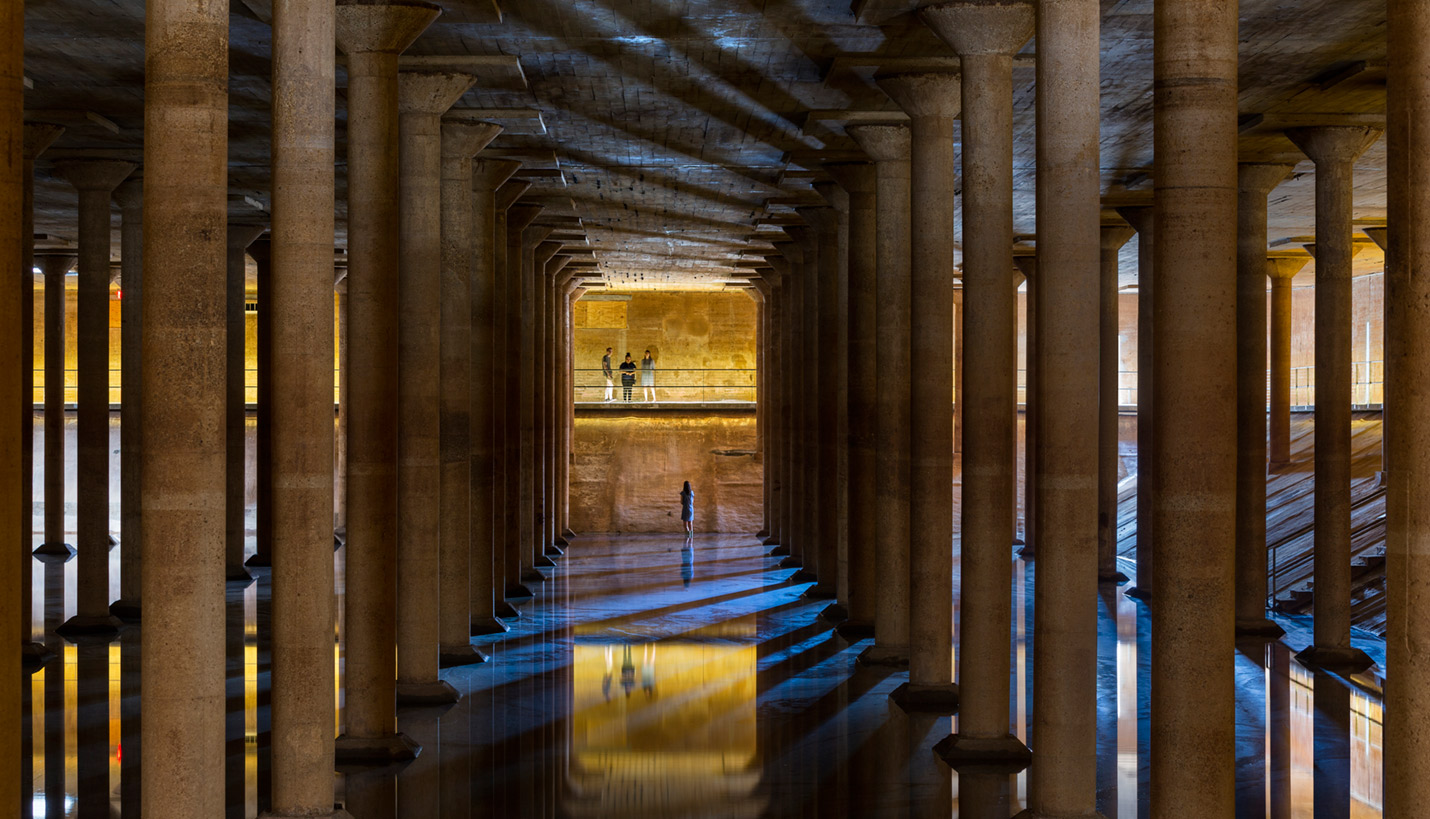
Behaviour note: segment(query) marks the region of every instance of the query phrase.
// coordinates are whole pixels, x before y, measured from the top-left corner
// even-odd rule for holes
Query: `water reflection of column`
[[[397,778],[396,789],[397,814],[402,817],[446,817],[450,815],[442,811],[443,791],[441,779],[443,757],[438,726],[440,713],[431,709],[421,709],[404,714],[400,721],[399,730],[411,737],[423,747],[424,751],[417,759],[402,769]],[[459,756],[454,748],[447,756]],[[365,814],[358,819],[368,819]]]
[[[76,669],[77,691],[75,722],[76,726],[76,764],[78,811],[76,815],[82,819],[106,819],[110,816],[109,793],[109,641],[86,639],[76,646]]]
[[[1258,709],[1254,700],[1237,711],[1238,737],[1236,753],[1239,761],[1237,774],[1238,784],[1236,791],[1236,816],[1261,816],[1266,812],[1268,779],[1266,738],[1268,733],[1269,701],[1263,699]],[[1238,645],[1238,663],[1248,660],[1262,668],[1263,686],[1251,696],[1259,698],[1264,692],[1268,693],[1274,683],[1274,673],[1271,668],[1272,644],[1268,642],[1252,641]],[[1245,696],[1247,692],[1243,689],[1240,693]]]
[[[1278,641],[1268,645],[1268,691],[1266,704],[1268,737],[1266,784],[1269,791],[1270,819],[1291,819],[1291,713],[1292,703],[1290,674],[1291,652],[1285,644]]]
[[[959,771],[957,802],[959,816],[976,817],[1004,817],[1012,814],[1013,804],[1011,782],[1012,776],[1005,772],[987,772],[976,767],[963,768]]]
[[[66,731],[65,698],[65,642],[55,635],[55,630],[64,620],[65,569],[61,561],[51,561],[44,564],[44,618],[46,645],[53,658],[45,664],[43,686],[44,780],[43,789],[46,808],[45,819],[57,819],[64,816],[66,765],[65,735]]]
[[[474,788],[472,759],[474,755],[468,751],[473,745],[473,697],[467,696],[443,715],[438,727],[440,743],[445,743],[438,767],[439,811],[430,815],[457,819],[471,819],[473,815],[473,796]],[[490,705],[483,703],[484,708]]]
[[[360,819],[396,819],[397,785],[397,775],[388,767],[369,772],[351,773],[345,777],[344,803],[349,812],[358,811],[353,815]]]
[[[125,817],[139,817],[141,809],[140,765],[142,758],[142,714],[140,698],[141,654],[142,635],[138,629],[125,629],[120,632],[120,747],[122,754],[120,761],[120,789],[121,815]]]
[[[1315,761],[1313,795],[1315,819],[1342,819],[1349,816],[1351,805],[1350,690],[1338,676],[1317,670],[1314,679],[1313,699],[1314,707],[1314,722],[1313,737]]]
[[[1104,816],[1108,819],[1117,819],[1118,772],[1117,757],[1121,713],[1119,708],[1120,667],[1118,654],[1117,603],[1123,597],[1114,585],[1103,584],[1098,587],[1099,631],[1097,645],[1097,699],[1098,715],[1096,731],[1096,781]]]
[[[244,649],[245,629],[244,602],[245,590],[236,586],[229,586],[225,602],[225,697],[226,701],[224,742],[225,806],[227,819],[244,819],[246,783],[245,748],[246,709],[245,682],[245,653]]]

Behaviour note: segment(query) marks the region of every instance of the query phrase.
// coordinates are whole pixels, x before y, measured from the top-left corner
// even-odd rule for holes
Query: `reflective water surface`
[[[492,662],[442,672],[465,696],[453,708],[400,711],[400,728],[423,745],[421,757],[403,769],[338,775],[338,798],[357,819],[547,816],[1009,817],[1025,805],[1027,776],[957,775],[932,754],[932,745],[955,729],[953,718],[905,714],[886,700],[907,673],[858,667],[854,660],[866,643],[849,644],[816,616],[826,602],[806,600],[751,536],[698,536],[689,550],[678,535],[579,538],[505,635],[476,639]],[[1286,643],[1242,645],[1237,656],[1238,817],[1368,817],[1381,815],[1381,704],[1372,678],[1350,682],[1299,666]],[[27,806],[35,817],[138,815],[141,628],[130,628],[111,644],[69,645],[52,632],[74,609],[74,565],[34,563],[35,633],[57,656],[32,677],[26,725],[33,789]],[[1099,717],[1097,747],[1099,810],[1110,819],[1147,816],[1151,628],[1145,606],[1108,587],[1099,599]],[[229,589],[229,817],[256,817],[267,789],[268,584],[264,576],[255,585]],[[1013,730],[1037,751],[1031,728],[1033,562],[1015,561],[1012,699]],[[1283,617],[1291,646],[1301,647],[1309,624]],[[1363,643],[1376,657],[1384,656],[1381,645]],[[117,577],[120,548],[110,553]]]

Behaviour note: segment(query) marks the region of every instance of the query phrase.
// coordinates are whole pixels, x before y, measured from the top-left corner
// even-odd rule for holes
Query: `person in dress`
[[[681,506],[681,516],[686,532],[688,541],[693,539],[693,523],[694,511],[693,507],[694,497],[689,481],[685,481],[680,494]]]
[[[640,383],[643,390],[643,400],[649,402],[655,402],[655,368],[653,358],[650,350],[646,350],[644,358],[640,362],[641,373],[640,378]]]

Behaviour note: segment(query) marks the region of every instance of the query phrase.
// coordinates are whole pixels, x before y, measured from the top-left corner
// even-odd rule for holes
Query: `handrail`
[[[121,405],[122,368],[112,367],[109,370],[109,402],[113,405]],[[72,405],[77,403],[77,390],[78,372],[76,368],[65,368],[65,386],[63,403]],[[245,371],[245,403],[251,405],[258,404],[257,368],[247,367]],[[45,403],[45,372],[43,368],[34,368],[33,403],[38,407]],[[340,369],[334,368],[334,404],[338,403],[340,376]]]
[[[609,386],[601,368],[574,368],[573,373],[573,390],[575,403],[592,404],[615,402],[666,403],[755,402],[757,393],[757,370],[753,368],[662,368],[657,364],[653,371],[653,386],[644,385],[645,370],[636,369],[630,399],[626,398],[618,363],[613,363]]]

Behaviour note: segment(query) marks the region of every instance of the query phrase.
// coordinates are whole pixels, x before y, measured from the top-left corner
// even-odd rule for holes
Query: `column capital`
[[[788,274],[791,262],[782,255],[776,253],[764,256],[765,260],[769,263],[774,272],[779,276],[783,276]]]
[[[111,192],[138,167],[134,163],[118,160],[96,159],[94,160],[71,160],[58,163],[55,170],[78,190]]]
[[[521,163],[517,161],[486,158],[475,159],[473,166],[473,190],[477,192],[487,192],[494,193],[505,186],[516,171],[520,169]]]
[[[230,222],[227,226],[227,245],[230,250],[245,250],[260,236],[267,230],[267,224],[239,223]]]
[[[116,187],[112,193],[112,198],[122,211],[128,211],[142,208],[143,200],[143,179],[137,172],[132,174]]]
[[[508,229],[519,231],[531,225],[544,209],[541,205],[524,204],[513,204],[508,210]]]
[[[796,213],[806,222],[809,227],[804,229],[822,230],[836,230],[838,226],[838,215],[835,207],[831,205],[823,206],[805,206],[795,208]],[[791,228],[800,229],[800,226],[788,226],[785,231],[789,232]],[[797,240],[804,241],[800,237],[796,236]]]
[[[910,160],[911,147],[908,123],[872,123],[846,126],[846,132],[870,158],[876,162],[906,162]]]
[[[953,72],[910,72],[910,73],[875,74],[875,83],[912,118],[933,117],[943,117],[951,119],[959,115],[961,108],[961,74]]]
[[[803,262],[803,249],[800,241],[791,234],[788,240],[772,240],[771,243],[774,247],[775,251],[787,264],[796,265]],[[787,228],[785,233],[789,233]]]
[[[385,3],[374,3],[369,0],[340,0],[336,7],[336,43],[345,54],[383,53],[399,54],[411,45],[442,12],[438,5],[420,0],[390,0]]]
[[[1116,213],[1132,226],[1139,236],[1144,237],[1152,230],[1153,222],[1155,215],[1155,209],[1152,203],[1120,206],[1115,208]]]
[[[75,266],[78,260],[77,254],[46,254],[42,255],[36,254],[36,261],[44,276],[57,275],[62,276],[68,274]]]
[[[1365,226],[1361,227],[1361,231],[1367,236],[1383,251],[1387,250],[1388,234],[1387,226],[1382,225],[1380,226]]]
[[[528,190],[533,186],[529,180],[512,179],[498,186],[495,195],[496,207],[498,211],[504,211],[514,207],[516,202]],[[481,160],[481,164],[490,160]]]
[[[1238,190],[1244,193],[1257,193],[1265,197],[1280,184],[1288,178],[1294,169],[1294,165],[1287,163],[1241,162],[1238,166]]]
[[[1372,125],[1352,125],[1346,124],[1299,127],[1287,129],[1285,134],[1298,148],[1318,165],[1325,163],[1351,163],[1379,139],[1383,132],[1383,127]]]
[[[461,120],[443,120],[441,124],[441,147],[443,160],[464,160],[471,159],[503,131],[503,127],[497,124],[479,121]]]
[[[246,251],[259,267],[259,274],[263,273],[265,267],[271,264],[272,252],[272,244],[271,235],[260,235],[247,245]]]
[[[1105,252],[1116,251],[1129,241],[1135,233],[1133,227],[1123,222],[1113,222],[1100,225],[1100,249]]]
[[[543,236],[543,241],[535,247],[534,255],[536,267],[544,272],[546,264],[562,250],[563,246],[561,243],[545,241]]]
[[[1018,255],[1013,256],[1014,265],[1017,270],[1025,279],[1036,283],[1037,279],[1037,257],[1035,253],[1030,254]]]
[[[1269,254],[1267,260],[1267,275],[1274,281],[1291,281],[1311,260],[1311,256],[1297,253],[1289,253],[1283,252]]]
[[[52,145],[66,130],[64,126],[50,123],[38,122],[24,122],[23,157],[26,161],[33,161]]]
[[[1030,40],[1034,33],[1035,19],[1033,4],[1024,0],[963,0],[924,6],[918,10],[918,18],[961,56],[1011,56]]]
[[[851,198],[857,195],[871,195],[875,193],[876,185],[876,174],[874,164],[867,162],[840,162],[824,164],[824,169],[832,176],[834,180]]]
[[[836,181],[825,180],[813,183],[812,187],[836,213],[836,228],[837,224],[838,214],[847,214],[850,206],[850,198],[847,192]],[[800,212],[800,208],[796,208],[796,212]]]
[[[400,114],[439,116],[448,111],[474,84],[476,79],[474,75],[451,72],[426,71],[400,71],[398,75],[398,109]]]
[[[817,240],[814,228],[808,225],[786,225],[781,227],[790,237],[799,248],[802,262],[806,255],[805,251],[814,247]],[[832,218],[833,208],[823,207],[830,213]]]
[[[529,224],[521,228],[521,238],[523,249],[535,251],[553,231],[552,227],[544,225],[535,225]]]

